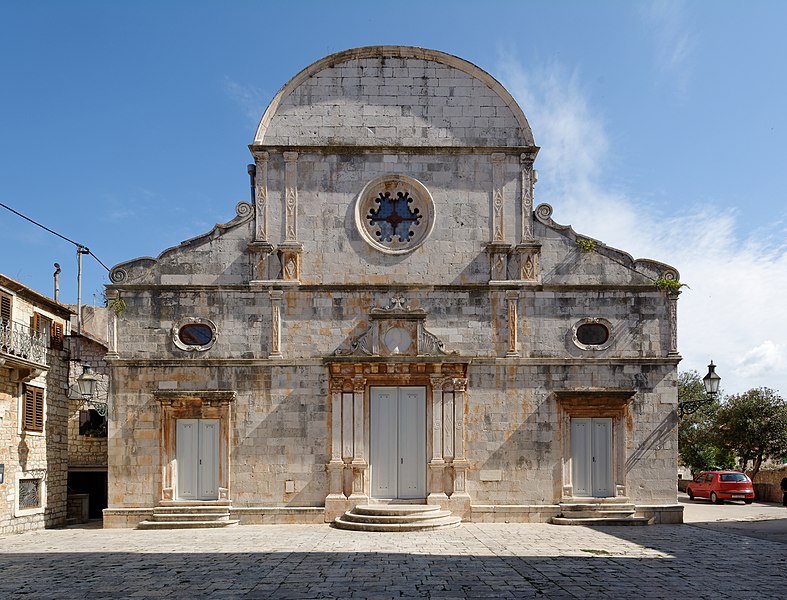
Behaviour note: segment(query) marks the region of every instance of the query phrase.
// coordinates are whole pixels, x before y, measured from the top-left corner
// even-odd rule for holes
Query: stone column
[[[508,348],[506,357],[519,357],[518,344],[518,316],[517,309],[519,294],[518,290],[506,290],[507,310]]]
[[[670,335],[668,356],[672,357],[676,357],[680,356],[677,343],[678,332],[677,323],[677,304],[680,291],[670,292],[667,294],[668,300],[669,319]]]
[[[353,475],[353,487],[350,499],[356,503],[368,502],[368,495],[366,491],[366,481],[365,474],[369,465],[365,459],[364,438],[364,400],[366,385],[366,378],[357,375],[353,380],[353,444],[354,452],[351,464]]]
[[[297,166],[298,152],[284,152],[283,155],[285,163],[285,242],[297,242],[297,210],[298,206],[297,183]]]
[[[520,197],[522,226],[521,239],[521,243],[534,240],[533,225],[533,197],[534,173],[532,169],[534,160],[534,156],[524,153],[520,155],[520,162],[522,166],[521,177],[521,199]]]
[[[254,236],[253,240],[249,245],[250,254],[252,258],[252,279],[258,281],[270,280],[268,260],[273,251],[273,247],[268,238],[268,197],[267,180],[268,160],[269,156],[268,152],[254,152],[256,167],[255,192],[255,217]]]
[[[490,261],[490,283],[496,281],[504,281],[508,279],[508,257],[511,247],[505,240],[504,205],[504,171],[506,155],[502,153],[493,153],[491,157],[492,163],[492,197],[491,232],[491,240],[486,246]]]
[[[299,282],[301,277],[303,245],[297,241],[297,222],[298,204],[297,181],[297,168],[298,152],[284,152],[285,171],[285,241],[278,246],[280,254],[282,269],[282,280],[290,282]]]
[[[342,458],[342,396],[344,379],[331,380],[330,392],[331,396],[331,459],[327,466],[329,474],[329,494],[325,500],[345,500],[346,497],[343,492],[343,475],[345,464]]]
[[[455,420],[454,451],[453,467],[454,471],[454,485],[451,497],[452,502],[461,506],[455,506],[452,510],[469,511],[470,497],[466,490],[466,475],[469,464],[465,454],[465,410],[467,382],[467,378],[453,378],[453,384],[454,388]]]
[[[281,290],[270,290],[271,306],[271,352],[268,358],[284,358],[281,349],[281,305],[283,294]]]
[[[268,242],[268,205],[267,198],[268,194],[267,185],[267,180],[268,162],[269,156],[268,152],[258,152],[254,154],[256,165],[255,198],[256,202],[255,211],[255,223],[254,242]]]
[[[438,504],[442,505],[448,500],[444,488],[445,461],[443,457],[443,389],[444,378],[440,376],[431,376],[432,394],[432,455],[429,465],[429,491],[427,499],[427,504]]]

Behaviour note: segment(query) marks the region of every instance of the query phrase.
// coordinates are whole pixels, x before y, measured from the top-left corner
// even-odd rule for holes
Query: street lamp
[[[97,411],[100,416],[106,417],[108,407],[107,403],[97,399],[98,393],[98,379],[89,365],[85,364],[82,373],[77,379],[77,384],[81,395],[85,401]]]
[[[704,405],[712,403],[718,394],[721,377],[715,371],[716,367],[712,360],[708,366],[708,372],[702,380],[707,395],[706,399],[683,402],[679,402],[678,407],[678,417],[693,413],[700,409]]]

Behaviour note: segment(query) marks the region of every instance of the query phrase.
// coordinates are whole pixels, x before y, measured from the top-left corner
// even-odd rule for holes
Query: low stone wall
[[[757,499],[761,501],[782,502],[782,492],[780,488],[780,483],[783,478],[787,476],[787,464],[781,467],[776,469],[761,470],[754,479],[754,488]]]

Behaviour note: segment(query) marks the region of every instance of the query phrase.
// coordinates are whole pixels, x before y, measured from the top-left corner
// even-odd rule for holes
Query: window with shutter
[[[39,432],[43,432],[44,412],[44,389],[25,385],[24,394],[22,416],[22,425],[24,431]]]
[[[2,293],[0,293],[0,321],[4,323],[10,322],[12,317],[12,296]]]
[[[51,348],[61,350],[63,349],[64,335],[64,325],[57,322],[53,322],[51,332]]]
[[[31,320],[31,329],[42,338],[42,343],[49,343],[50,347],[55,347],[51,344],[53,329],[53,323],[52,319],[39,313],[35,312]]]

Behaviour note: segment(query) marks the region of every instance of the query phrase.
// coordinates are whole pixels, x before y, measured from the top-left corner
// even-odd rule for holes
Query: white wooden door
[[[571,418],[572,483],[574,496],[597,497],[608,497],[613,495],[612,484],[612,418]]]
[[[177,493],[179,499],[190,500],[214,500],[218,498],[218,460],[219,438],[219,419],[178,419],[176,435],[177,477]]]
[[[426,484],[425,387],[372,387],[370,391],[371,409],[371,446],[370,451],[371,495],[376,498],[389,498],[412,499],[426,497]]]

